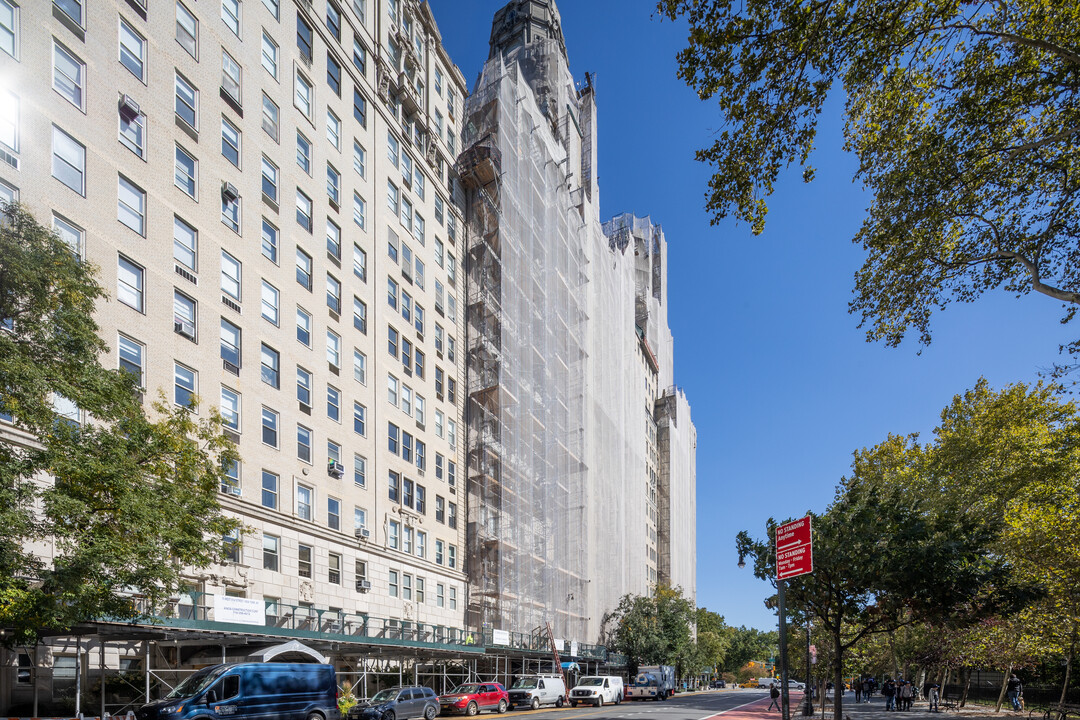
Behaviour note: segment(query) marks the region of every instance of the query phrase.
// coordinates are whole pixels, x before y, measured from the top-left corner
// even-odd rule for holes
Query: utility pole
[[[806,624],[806,680],[804,694],[805,706],[804,704],[803,715],[809,717],[814,715],[814,709],[812,699],[812,694],[813,686],[811,682],[811,634],[812,624],[809,615],[807,615]]]
[[[779,654],[781,677],[781,696],[782,720],[790,720],[790,713],[788,679],[787,648],[786,633],[785,580],[777,580],[778,596],[779,628]]]

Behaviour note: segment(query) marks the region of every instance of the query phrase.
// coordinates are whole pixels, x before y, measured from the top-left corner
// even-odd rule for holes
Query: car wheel
[[[425,720],[434,720],[437,714],[437,708],[433,705],[429,705],[425,708],[424,715]]]
[[[530,705],[532,710],[536,710],[540,707],[540,703],[539,698],[535,697],[533,697]]]
[[[382,720],[395,720],[395,712],[392,710],[388,710],[384,712]]]
[[[498,713],[502,714],[506,712],[507,708],[507,701],[504,699],[500,699],[498,707]]]
[[[598,697],[595,704],[596,707],[602,707],[604,704],[604,699],[602,696],[598,696]]]
[[[471,716],[475,716],[478,712],[478,707],[476,702],[469,702],[466,709],[466,715]]]
[[[318,712],[312,712],[307,715],[307,720],[325,720],[322,714]]]
[[[561,696],[557,699],[555,706],[557,708],[562,708],[564,704],[564,698],[565,697]]]
[[[572,708],[576,708],[577,704],[577,702],[575,701],[570,701],[570,705]]]

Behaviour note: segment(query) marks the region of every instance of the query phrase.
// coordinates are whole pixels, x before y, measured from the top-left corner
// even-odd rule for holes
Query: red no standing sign
[[[777,579],[782,580],[813,572],[812,549],[811,518],[808,516],[779,526],[776,530],[776,545]]]

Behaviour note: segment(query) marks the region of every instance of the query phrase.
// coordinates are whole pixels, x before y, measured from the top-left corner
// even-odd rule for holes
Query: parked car
[[[186,720],[193,718],[204,720],[261,718],[274,717],[280,720],[339,720],[336,678],[334,666],[311,663],[234,663],[216,665],[201,669],[190,675],[163,699],[140,707],[135,714],[137,720]]]
[[[418,686],[394,687],[381,691],[371,698],[361,702],[349,709],[348,720],[407,720],[411,718],[421,718],[432,720],[440,713],[440,705],[434,689]]]
[[[788,688],[801,691],[805,689],[805,684],[796,680],[790,679],[788,681]]]
[[[585,703],[592,704],[598,707],[602,706],[606,703],[618,704],[622,701],[624,692],[622,678],[615,676],[587,676],[581,678],[578,683],[570,692],[570,705],[575,708],[578,703]]]
[[[710,687],[713,689],[721,689],[726,688],[726,684],[724,680],[715,680],[711,682]]]
[[[544,675],[531,675],[519,677],[513,684],[509,691],[509,699],[510,707],[525,706],[536,709],[543,705],[553,705],[559,708],[563,707],[566,690],[562,676],[551,674]]]
[[[467,683],[459,686],[453,692],[438,697],[441,710],[443,714],[454,714],[461,713],[472,716],[483,710],[489,710],[503,713],[507,710],[509,703],[509,694],[500,683]]]

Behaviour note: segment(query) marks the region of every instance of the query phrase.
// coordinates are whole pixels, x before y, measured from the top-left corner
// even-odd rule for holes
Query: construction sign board
[[[811,522],[810,515],[802,518],[777,527],[776,532],[776,550],[777,580],[783,580],[813,572],[812,549]]]

